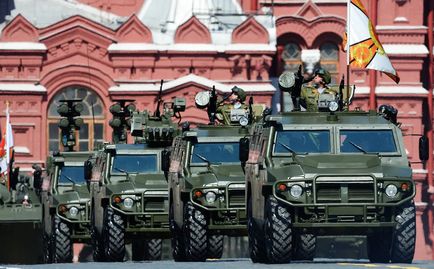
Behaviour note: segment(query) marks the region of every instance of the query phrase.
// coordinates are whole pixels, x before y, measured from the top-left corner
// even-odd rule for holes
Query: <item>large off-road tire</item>
[[[315,235],[313,234],[298,232],[294,234],[293,239],[293,260],[304,260],[311,261],[314,259],[316,250],[316,243],[317,239]]]
[[[140,240],[133,240],[132,245],[132,259],[133,261],[156,260],[161,260],[162,254],[162,239],[152,239],[142,240],[138,239]]]
[[[71,235],[71,230],[68,224],[63,221],[56,215],[52,219],[52,237],[50,241],[51,254],[51,258],[53,263],[71,263],[73,256],[73,249]]]
[[[287,208],[280,205],[274,197],[270,196],[266,201],[265,238],[265,242],[267,258],[269,263],[290,263],[292,256],[292,229],[291,216]]]
[[[381,229],[367,236],[367,252],[370,262],[375,263],[389,263],[390,261],[391,255],[390,251],[391,247],[392,234],[390,229]]]
[[[409,202],[402,205],[396,215],[395,220],[397,223],[394,230],[393,235],[391,253],[391,261],[394,263],[411,263],[413,259],[415,250],[416,236],[416,211],[415,206],[413,202]]]
[[[124,221],[122,217],[118,214],[111,208],[107,207],[104,211],[104,219],[102,235],[104,252],[104,260],[110,262],[122,262],[124,259],[126,250],[125,249],[125,234]]]
[[[184,243],[185,241],[181,228],[179,228],[175,221],[174,216],[174,211],[173,206],[171,201],[169,209],[169,224],[172,236],[171,240],[172,250],[172,255],[174,260],[178,262],[185,261],[187,261],[186,256]]]
[[[254,219],[252,215],[252,199],[251,196],[248,200],[247,209],[248,218],[248,222],[247,229],[248,227],[249,249],[250,257],[253,263],[263,263],[267,262],[267,260],[264,241],[265,241],[263,225],[259,225]]]
[[[207,257],[208,242],[207,229],[207,222],[205,217],[203,213],[199,210],[195,208],[191,202],[186,202],[184,210],[184,217],[185,217],[183,230],[185,238],[185,246],[186,256],[188,260],[196,262],[205,261]]]
[[[212,259],[219,259],[221,258],[223,254],[224,236],[222,235],[212,235],[208,236],[208,241],[207,258]]]

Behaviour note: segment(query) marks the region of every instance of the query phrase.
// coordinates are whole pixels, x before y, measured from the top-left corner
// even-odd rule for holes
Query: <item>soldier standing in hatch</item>
[[[335,96],[338,94],[337,89],[331,88],[327,85],[331,82],[331,76],[329,72],[322,68],[318,68],[314,73],[313,80],[314,86],[303,86],[300,93],[300,99],[299,101],[301,106],[305,108],[309,112],[318,112],[318,104],[319,96],[323,94],[329,94]]]
[[[249,109],[248,105],[244,104],[246,98],[246,94],[244,90],[236,86],[231,89],[232,93],[229,96],[219,101],[216,111],[216,117],[219,121],[225,125],[231,125],[232,121],[231,120],[231,110],[236,109],[241,109],[246,111],[250,110]]]

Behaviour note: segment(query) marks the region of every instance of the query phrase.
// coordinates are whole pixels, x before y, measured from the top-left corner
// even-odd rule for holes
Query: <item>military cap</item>
[[[241,102],[244,102],[246,99],[246,94],[244,90],[236,86],[235,86],[231,89],[232,93],[233,93],[237,95]]]
[[[319,76],[324,79],[323,80],[325,84],[329,84],[331,81],[331,77],[330,73],[326,70],[322,68],[317,68],[319,69],[316,69],[314,74]]]

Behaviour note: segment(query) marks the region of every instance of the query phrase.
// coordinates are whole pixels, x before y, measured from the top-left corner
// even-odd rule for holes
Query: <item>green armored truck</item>
[[[397,111],[385,105],[379,113],[375,112],[351,111],[339,112],[337,103],[329,103],[328,108],[336,112],[291,112],[278,115],[267,116],[263,123],[255,126],[249,145],[249,154],[239,157],[245,161],[249,243],[250,255],[253,262],[286,263],[292,260],[312,260],[314,256],[317,236],[328,235],[367,235],[368,255],[371,262],[389,262],[408,263],[412,262],[415,248],[416,231],[414,198],[416,190],[408,160],[402,134],[396,122]]]
[[[73,243],[90,243],[90,196],[88,187],[84,178],[84,163],[92,154],[92,152],[57,152],[48,158],[47,163],[47,176],[44,181],[43,188],[41,195],[43,206],[43,213],[45,253],[45,262],[50,263],[63,263],[72,262],[73,256]]]
[[[18,168],[14,169],[8,181],[0,182],[0,237],[3,243],[0,246],[0,263],[20,263],[30,264],[43,262],[43,242],[41,234],[42,226],[42,207],[39,196],[41,181],[41,167],[33,166],[35,170],[34,177],[19,175]]]
[[[227,126],[202,126],[193,131],[186,131],[182,136],[175,138],[171,154],[171,165],[169,175],[170,219],[172,234],[172,248],[173,256],[176,261],[203,261],[208,258],[221,258],[223,250],[223,235],[241,236],[246,233],[246,218],[244,192],[244,174],[238,158],[239,140],[247,134],[247,129],[239,127]]]
[[[176,99],[171,102],[164,102],[163,114],[159,110],[161,100],[155,113],[134,111],[130,118],[131,133],[136,143],[132,144],[107,144],[85,165],[86,177],[89,181],[91,194],[91,207],[92,237],[94,253],[94,259],[98,261],[123,261],[125,256],[125,243],[132,242],[132,259],[137,261],[142,260],[154,260],[161,259],[162,251],[162,238],[169,238],[170,234],[168,218],[169,209],[168,205],[167,182],[163,169],[164,163],[168,164],[169,153],[165,148],[171,145],[173,137],[178,134],[178,125],[170,119],[175,116],[179,118],[179,113],[185,109],[185,99]]]
[[[172,251],[175,261],[203,261],[209,258],[221,258],[223,251],[223,235],[241,236],[246,234],[245,183],[243,168],[239,160],[239,140],[249,134],[248,124],[253,118],[252,101],[248,106],[240,103],[232,102],[226,104],[222,102],[218,105],[214,88],[212,92],[201,92],[196,97],[196,102],[199,107],[207,107],[211,125],[200,125],[198,128],[183,132],[181,136],[175,138],[172,148],[170,169],[168,174],[169,182],[170,223],[172,233]],[[236,87],[234,91],[242,97],[239,101],[243,102],[245,98],[244,91]],[[215,125],[215,119],[221,120],[222,125]],[[229,96],[223,99],[230,100]]]

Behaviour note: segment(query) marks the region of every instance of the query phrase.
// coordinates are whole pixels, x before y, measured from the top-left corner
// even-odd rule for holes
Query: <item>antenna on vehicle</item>
[[[93,129],[95,129],[95,123],[94,108],[94,101],[92,97],[91,101],[91,105],[92,121]],[[95,140],[94,138],[93,145],[93,149],[95,149]]]
[[[154,111],[154,116],[158,118],[161,116],[160,107],[160,106],[162,102],[162,92],[163,82],[163,78],[160,83],[160,88],[157,101],[157,107],[155,113]]]

